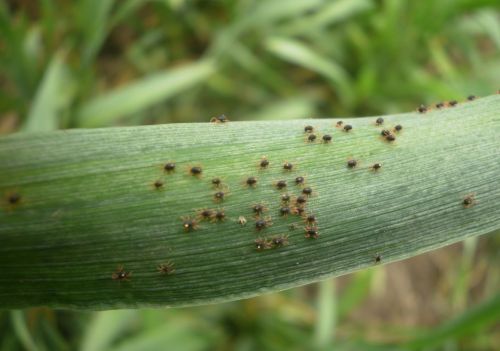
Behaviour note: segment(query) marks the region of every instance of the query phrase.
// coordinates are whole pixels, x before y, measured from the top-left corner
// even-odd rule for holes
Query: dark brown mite
[[[280,180],[275,183],[276,188],[280,190],[286,188],[287,186],[287,184],[286,180]]]
[[[381,131],[381,135],[385,137],[388,135],[392,134],[391,133],[389,130],[385,129]]]
[[[273,224],[269,218],[258,218],[255,223],[255,227],[257,231],[260,231],[267,228]]]
[[[317,223],[316,222],[316,216],[313,214],[308,214],[305,218],[306,223],[311,224]]]
[[[396,137],[392,134],[390,134],[386,136],[385,139],[390,142],[392,142],[396,140]]]
[[[304,195],[300,195],[296,198],[295,202],[299,205],[302,205],[306,203],[307,201],[307,197]]]
[[[173,172],[175,170],[176,166],[177,165],[173,162],[169,162],[164,165],[164,170],[167,172]]]
[[[451,107],[455,107],[458,103],[458,101],[456,100],[452,100],[448,102],[448,105]]]
[[[216,177],[211,180],[211,184],[215,187],[220,187],[222,183],[222,180],[220,178]]]
[[[374,258],[374,259],[375,264],[377,264],[381,262],[382,260],[382,256],[380,254],[376,254]]]
[[[290,195],[288,194],[282,194],[280,198],[281,200],[281,202],[286,203],[288,203],[290,200]]]
[[[262,204],[256,204],[252,206],[252,210],[256,215],[260,215],[268,210],[266,206]]]
[[[323,142],[326,143],[330,143],[332,140],[332,136],[328,134],[326,134],[322,136]]]
[[[444,107],[446,105],[442,102],[439,102],[435,104],[435,107],[438,109],[440,109]]]
[[[278,248],[286,246],[289,244],[288,237],[287,235],[280,235],[273,237],[271,240],[271,244],[273,248]]]
[[[11,193],[7,196],[7,200],[10,205],[15,205],[19,203],[21,199],[21,195],[17,193]]]
[[[215,123],[224,123],[229,122],[229,119],[223,114],[216,117],[212,117],[210,121],[210,122]]]
[[[379,126],[383,124],[384,123],[384,119],[380,117],[376,119],[375,124]]]
[[[254,241],[255,249],[258,251],[262,251],[271,248],[271,244],[267,239],[263,238],[259,238]]]
[[[260,161],[259,165],[261,169],[264,169],[268,167],[270,163],[266,157],[262,157],[261,161]]]
[[[161,180],[156,180],[153,185],[154,185],[155,188],[158,189],[162,188],[164,184]]]
[[[464,208],[468,208],[473,206],[476,204],[475,195],[476,194],[467,194],[463,199],[462,204]]]
[[[203,172],[201,167],[199,166],[194,166],[192,167],[191,167],[189,171],[192,176],[200,176],[202,173]]]
[[[313,193],[313,191],[311,187],[306,187],[302,189],[302,194],[306,195],[307,196],[311,196]]]
[[[472,101],[476,99],[476,96],[474,95],[469,95],[467,98],[468,101]]]
[[[350,125],[348,124],[346,124],[343,129],[344,132],[348,132],[354,128]]]
[[[257,178],[252,176],[247,178],[245,183],[247,183],[245,184],[251,187],[255,187],[257,183]]]
[[[343,121],[339,120],[341,121],[337,121],[336,126],[337,127],[341,127],[343,125]]]
[[[214,201],[219,202],[220,202],[224,200],[227,193],[223,191],[219,191],[217,192],[213,195]]]
[[[349,161],[348,159],[347,166],[349,168],[355,168],[357,165],[357,161],[354,159],[350,159]]]
[[[306,227],[305,230],[305,237],[308,238],[317,239],[319,236],[318,228],[316,227]]]
[[[183,222],[183,227],[185,232],[188,232],[196,230],[200,227],[199,226],[198,222],[194,219],[190,217],[181,217],[181,218]]]
[[[132,273],[128,271],[125,271],[123,265],[120,265],[114,273],[112,273],[112,279],[115,280],[122,281],[126,281],[130,280]]]
[[[291,213],[291,209],[288,207],[281,207],[279,211],[279,212],[281,216],[286,216],[290,214]]]
[[[425,105],[420,105],[417,109],[418,112],[421,113],[425,113],[429,110],[428,109]]]
[[[295,183],[296,185],[300,185],[304,184],[305,180],[306,179],[302,176],[299,176],[295,178]]]
[[[211,209],[202,209],[204,210],[200,210],[198,214],[199,214],[199,218],[200,218],[203,220],[209,220],[215,217],[215,211]]]
[[[289,162],[285,162],[283,165],[283,169],[287,171],[292,171],[293,168],[293,164]]]
[[[226,217],[224,209],[217,209],[213,217],[215,221],[220,222],[224,221]]]
[[[371,166],[370,167],[371,170],[375,171],[379,170],[382,166],[382,164],[380,163],[375,163]]]
[[[166,261],[168,262],[160,264],[157,266],[157,270],[160,274],[165,275],[169,275],[174,273],[175,271],[174,264],[170,261]]]
[[[312,133],[314,130],[313,126],[309,125],[308,125],[304,127],[304,132],[307,133]]]
[[[308,142],[314,142],[316,140],[317,136],[314,134],[309,134],[307,138]]]
[[[395,132],[399,132],[403,129],[402,125],[399,124],[395,126],[394,129]]]
[[[298,205],[292,209],[292,214],[300,216],[303,216],[306,210],[305,209],[302,205]]]

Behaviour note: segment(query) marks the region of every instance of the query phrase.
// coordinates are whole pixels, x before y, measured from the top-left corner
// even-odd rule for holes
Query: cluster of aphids
[[[417,108],[417,112],[421,113],[421,114],[429,112],[433,109],[439,110],[445,108],[451,108],[457,106],[459,102],[456,100],[449,100],[451,101],[441,102],[436,103],[432,106],[427,106],[422,104]],[[469,95],[466,100],[467,101],[473,101],[477,99],[478,98],[474,95]]]

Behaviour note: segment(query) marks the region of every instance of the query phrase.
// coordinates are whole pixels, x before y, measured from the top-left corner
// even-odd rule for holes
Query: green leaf
[[[206,80],[216,69],[212,61],[201,61],[177,68],[173,68],[150,76],[92,100],[82,106],[77,116],[79,125],[83,127],[94,127],[108,124],[113,121],[149,107],[156,103],[164,101],[173,96]]]
[[[200,123],[65,131],[14,135],[0,139],[0,191],[4,194],[0,214],[0,308],[21,308],[41,305],[63,308],[99,309],[197,305],[240,299],[310,283],[375,265],[375,255],[381,255],[381,264],[406,258],[474,236],[495,232],[500,229],[500,164],[498,160],[500,121],[498,116],[500,96],[494,95],[440,110],[385,116],[384,127],[375,126],[375,117],[343,120],[355,128],[347,133],[335,127],[336,120],[326,119],[262,122]],[[317,240],[304,238],[304,220],[294,215],[285,218],[278,215],[281,193],[272,184],[281,179],[288,180],[288,193],[298,197],[302,188],[293,184],[299,174],[314,191],[306,206],[308,212],[316,214],[320,236]],[[196,216],[198,209],[224,207],[227,219],[221,223],[202,221],[198,230],[184,232],[181,217]],[[289,246],[257,252],[253,241],[259,237],[270,238],[280,234],[289,236]],[[260,232],[256,230],[251,205],[264,202],[274,225]],[[305,142],[304,127],[307,123],[313,125],[320,136],[327,132],[334,138],[330,144]],[[223,203],[214,203],[212,177],[221,177],[228,193]],[[392,128],[397,124],[404,126],[392,144],[380,136],[381,128]],[[129,281],[113,280],[111,275],[119,264],[132,273]],[[168,261],[175,265],[175,274],[160,275],[157,265]],[[200,164],[204,172],[200,178],[188,174],[188,167]],[[174,160],[178,166],[173,173],[163,173],[163,164]],[[248,176],[258,177],[257,187],[248,189],[243,183]],[[463,207],[463,198],[473,192],[476,200],[472,206]],[[257,168],[263,154],[271,163],[267,170]],[[358,160],[357,168],[350,169],[345,166],[349,157]],[[285,160],[295,165],[291,173],[282,169]],[[384,165],[377,172],[369,168],[375,161]],[[158,179],[165,185],[157,191],[152,185]],[[15,204],[8,203],[15,192],[21,197]],[[238,223],[239,215],[247,218],[245,227]]]

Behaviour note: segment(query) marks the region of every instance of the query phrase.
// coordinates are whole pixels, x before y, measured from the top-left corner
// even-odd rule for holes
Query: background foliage
[[[465,0],[415,1],[393,0],[195,1],[173,0],[12,0],[0,2],[0,133],[49,130],[63,128],[150,124],[183,121],[207,121],[212,116],[225,112],[232,120],[283,119],[305,117],[369,115],[407,111],[419,104],[464,97],[469,94],[484,95],[494,93],[500,80],[500,28],[498,0]],[[317,348],[368,349],[390,344],[403,349],[489,350],[500,344],[500,331],[488,318],[488,310],[498,307],[499,275],[498,260],[499,235],[469,241],[413,259],[312,286],[239,302],[181,310],[147,310],[92,313],[58,312],[45,309],[0,313],[0,350],[109,349],[155,349],[157,345],[170,345],[172,349],[305,349],[317,344]]]

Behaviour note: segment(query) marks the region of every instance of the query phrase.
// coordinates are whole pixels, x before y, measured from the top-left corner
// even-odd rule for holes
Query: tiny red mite
[[[313,126],[309,125],[308,125],[304,127],[304,132],[306,133],[310,133],[314,131],[314,130]]]
[[[305,230],[305,237],[308,238],[317,239],[319,236],[319,232],[317,227],[306,227]]]
[[[376,119],[375,124],[379,126],[383,124],[384,123],[384,119],[380,117]]]
[[[332,140],[332,136],[328,134],[326,134],[322,136],[323,142],[326,143],[330,143]]]
[[[174,264],[170,261],[166,261],[168,262],[160,264],[157,266],[157,270],[160,274],[165,275],[169,275],[174,273],[175,271]]]
[[[200,227],[199,226],[198,222],[194,219],[188,216],[189,217],[181,217],[181,219],[183,223],[183,228],[185,232],[188,232],[196,230]]]
[[[112,273],[112,278],[113,280],[124,281],[129,281],[132,274],[131,272],[127,271],[125,271],[123,265],[120,265],[114,273]]]
[[[350,125],[348,124],[346,124],[343,129],[345,131],[343,132],[348,132],[354,128]]]

